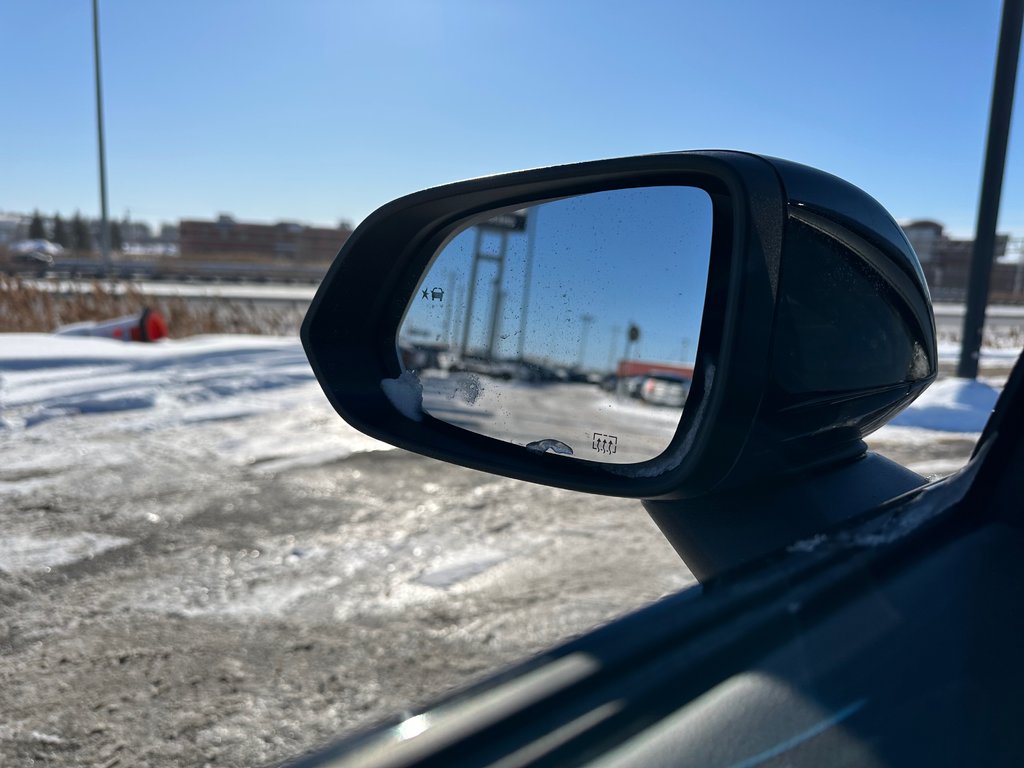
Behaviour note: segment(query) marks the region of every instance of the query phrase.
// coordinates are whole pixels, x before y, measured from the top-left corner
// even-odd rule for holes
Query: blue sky
[[[376,0],[372,2],[179,0],[100,0],[111,213],[155,221],[230,213],[249,220],[357,221],[394,196],[451,180],[543,165],[676,149],[723,147],[769,153],[823,168],[866,188],[898,218],[933,217],[965,236],[973,231],[1001,8],[996,0],[948,0],[941,3],[855,2],[611,2]],[[98,213],[89,0],[7,0],[0,10],[0,66],[5,74],[0,139],[3,151],[0,210]],[[1000,226],[1024,235],[1024,146],[1019,115],[1013,124]]]
[[[526,360],[607,370],[624,357],[627,329],[634,324],[641,334],[629,358],[688,364],[693,362],[702,319],[710,254],[712,213],[710,196],[702,189],[670,186],[609,191],[549,202],[526,209],[534,221],[522,232],[508,233],[501,284],[502,294],[494,337],[494,353],[497,358],[515,359],[521,350]],[[401,333],[410,341],[431,340],[458,346],[464,335],[473,252],[478,233],[474,226],[453,238],[437,257],[420,285],[429,295],[413,294]],[[470,353],[482,354],[487,347],[493,316],[498,263],[482,261],[476,276],[477,288],[466,346]],[[491,230],[480,239],[481,252],[493,257],[501,254],[501,234]],[[445,295],[435,298],[434,288],[441,288]],[[530,290],[525,292],[527,270]]]

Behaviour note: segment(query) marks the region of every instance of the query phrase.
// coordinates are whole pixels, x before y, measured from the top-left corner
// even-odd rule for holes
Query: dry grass
[[[247,300],[215,300],[193,301],[177,297],[160,297],[144,295],[131,283],[98,281],[85,288],[68,291],[56,291],[19,278],[0,275],[0,332],[51,332],[59,326],[79,322],[109,319],[138,313],[145,307],[158,310],[167,320],[171,336],[177,338],[210,333],[234,333],[288,335],[296,333],[304,311],[304,306],[270,306]]]

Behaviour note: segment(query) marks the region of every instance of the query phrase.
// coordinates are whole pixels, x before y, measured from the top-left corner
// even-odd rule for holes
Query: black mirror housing
[[[400,447],[488,472],[586,492],[647,499],[690,498],[744,484],[764,474],[790,473],[864,453],[863,437],[912,401],[936,375],[935,331],[927,288],[916,257],[897,225],[878,203],[854,186],[806,166],[740,152],[698,151],[633,157],[526,171],[455,183],[402,197],[375,212],[351,235],[319,288],[301,329],[302,342],[319,381],[336,410],[355,428]],[[658,458],[634,464],[605,464],[544,453],[468,431],[425,415],[413,419],[399,411],[384,393],[381,382],[402,375],[395,337],[409,300],[438,248],[469,219],[546,200],[616,189],[685,184],[708,192],[714,216],[706,298],[689,399],[670,445]]]

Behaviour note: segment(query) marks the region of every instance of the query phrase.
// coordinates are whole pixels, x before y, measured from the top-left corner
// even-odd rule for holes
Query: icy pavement
[[[422,384],[422,409],[436,418],[471,431],[523,446],[558,446],[557,451],[577,458],[617,464],[639,463],[654,458],[663,452],[673,437],[683,408],[650,404],[627,396],[605,391],[594,385],[555,382],[535,383],[502,380],[472,373],[446,374],[435,369],[420,374],[416,385]],[[598,443],[597,436],[614,439],[614,449]]]
[[[208,457],[234,465],[262,465],[264,472],[293,464],[325,464],[356,453],[392,448],[346,427],[329,409],[297,341],[292,338],[213,336],[151,344],[129,344],[100,339],[79,339],[37,334],[0,335],[0,446],[4,447],[4,475],[25,476],[25,483],[35,488],[43,475],[63,470],[86,474],[96,469],[120,464],[153,470],[151,451],[161,452],[173,445],[176,456]],[[259,430],[238,422],[265,413],[278,417]],[[0,492],[18,489],[19,479],[0,484]],[[203,424],[215,425],[210,429],[196,429]]]
[[[464,470],[387,447],[348,428],[328,407],[294,338],[209,337],[147,345],[35,335],[0,336],[0,712],[0,763],[71,765],[265,764],[294,755],[693,583],[692,578],[636,502],[571,493]],[[920,471],[946,473],[966,461],[992,392],[942,381],[904,415],[910,425],[885,427],[871,443]],[[931,430],[953,412],[967,433]]]
[[[349,429],[330,409],[294,339],[210,337],[142,346],[91,339],[0,335],[0,687],[0,764],[105,765],[119,758],[132,765],[263,764],[295,755],[555,643],[693,582],[691,577],[636,503],[564,492],[477,473],[398,451]]]

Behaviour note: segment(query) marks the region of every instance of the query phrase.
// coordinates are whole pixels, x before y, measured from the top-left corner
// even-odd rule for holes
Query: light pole
[[[534,206],[528,209],[526,213],[527,250],[522,301],[522,308],[520,316],[520,324],[518,342],[517,358],[519,362],[523,362],[525,345],[527,318],[529,307],[529,300],[532,283],[532,273],[534,257],[534,247],[536,235],[538,206]]]
[[[452,321],[454,308],[456,300],[455,289],[455,283],[456,277],[454,271],[449,270],[447,274],[447,290],[448,304],[445,310],[443,325],[442,338],[446,348],[450,350],[454,345],[451,337]]]
[[[97,122],[101,216],[100,244],[101,256],[105,270],[110,270],[110,234],[108,218],[105,155],[101,77],[98,7],[98,0],[92,0],[95,83],[97,116]]]
[[[996,240],[996,231],[1012,110],[1015,84],[1024,18],[1024,0],[1004,0],[988,131],[988,135],[975,237],[971,261],[962,338],[961,356],[958,364],[957,377],[976,379]]]

